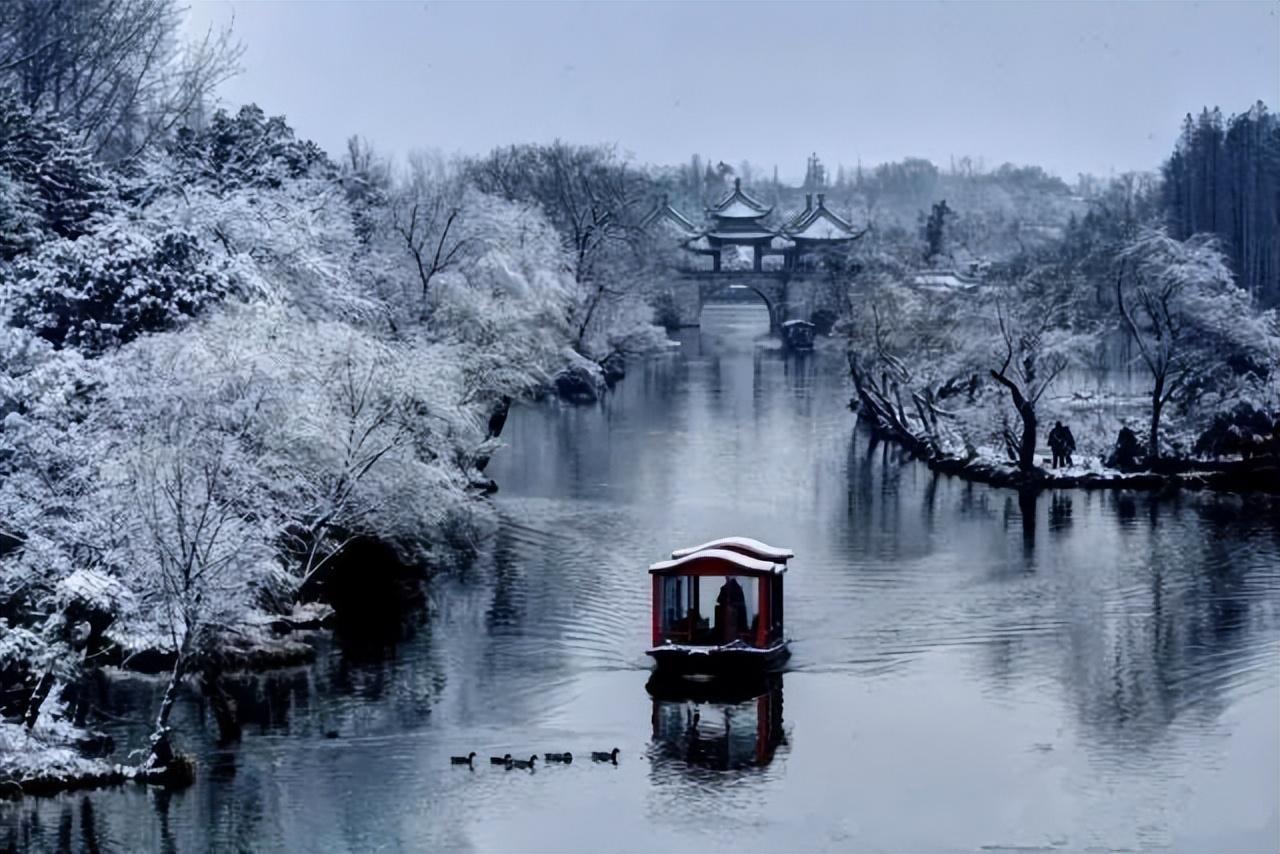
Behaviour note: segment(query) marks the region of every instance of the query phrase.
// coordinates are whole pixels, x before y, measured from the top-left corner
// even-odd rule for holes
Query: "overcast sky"
[[[803,175],[805,156],[815,150],[830,167],[925,156],[945,167],[952,156],[980,155],[989,167],[1007,161],[1038,164],[1064,177],[1154,168],[1169,152],[1185,112],[1216,103],[1227,113],[1244,110],[1257,98],[1280,110],[1280,4],[1275,2],[1021,3],[586,3],[260,2],[196,0],[187,20],[193,33],[231,19],[245,47],[244,73],[223,86],[228,105],[255,101],[334,153],[356,132],[385,152],[400,155],[417,148],[470,153],[520,141],[612,142],[642,162],[677,163],[695,153],[736,164],[745,159],[794,180]]]

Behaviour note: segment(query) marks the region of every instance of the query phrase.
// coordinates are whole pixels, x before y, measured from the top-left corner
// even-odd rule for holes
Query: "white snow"
[[[713,540],[693,547],[678,549],[671,553],[672,559],[677,559],[693,553],[716,549],[742,550],[757,558],[772,561],[784,561],[794,557],[794,553],[791,549],[775,547],[752,538],[737,536],[731,536]],[[787,321],[788,324],[804,321]]]
[[[764,209],[755,208],[738,199],[734,199],[726,207],[714,210],[714,215],[719,218],[748,219],[755,219],[764,216],[768,211]]]
[[[735,569],[757,574],[781,574],[787,570],[785,564],[757,559],[735,552],[722,549],[711,548],[705,550],[693,552],[682,557],[652,564],[649,568],[650,573],[666,572],[699,561],[708,560],[724,564],[728,574],[735,574]]]

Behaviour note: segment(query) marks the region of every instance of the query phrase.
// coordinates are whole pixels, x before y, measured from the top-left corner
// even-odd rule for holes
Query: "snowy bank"
[[[0,722],[0,797],[12,798],[35,794],[48,794],[59,791],[116,784],[130,778],[130,769],[80,754],[63,730],[38,727],[31,734],[22,725]]]
[[[1095,461],[1092,465],[1080,465],[1056,470],[1037,467],[1029,472],[1021,470],[1014,464],[990,455],[967,457],[935,454],[924,451],[922,443],[910,448],[933,470],[973,481],[1006,488],[1031,489],[1065,488],[1155,490],[1178,488],[1244,492],[1253,491],[1280,494],[1280,460],[1263,458],[1217,463],[1187,460],[1166,460],[1164,470],[1123,471],[1103,466]],[[877,430],[882,435],[898,440],[896,436]]]

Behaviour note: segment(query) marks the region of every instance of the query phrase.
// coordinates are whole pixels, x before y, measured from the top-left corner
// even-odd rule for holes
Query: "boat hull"
[[[671,675],[730,676],[749,676],[776,671],[785,663],[790,654],[787,643],[783,641],[765,649],[760,649],[742,644],[719,646],[693,646],[673,644],[666,644],[650,648],[647,652],[655,661],[659,672]]]

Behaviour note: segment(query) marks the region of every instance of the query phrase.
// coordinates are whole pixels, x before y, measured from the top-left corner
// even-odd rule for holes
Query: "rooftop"
[[[668,196],[664,194],[651,211],[642,218],[641,227],[648,227],[656,222],[664,221],[689,234],[696,234],[698,229],[691,221],[670,205]]]
[[[696,546],[675,550],[670,554],[674,560],[694,553],[714,549],[724,549],[738,552],[754,557],[774,561],[784,561],[794,557],[794,552],[790,549],[771,546],[758,540],[748,537],[733,536],[720,538]]]
[[[741,187],[741,178],[735,178],[733,191],[718,203],[708,208],[707,213],[714,217],[724,219],[756,219],[766,216],[772,211],[772,207],[766,206],[743,191]]]
[[[819,193],[816,206],[812,202],[812,196],[806,196],[806,208],[794,217],[783,229],[785,235],[794,239],[827,241],[852,239],[861,236],[849,222],[833,212],[825,206],[825,194]]]
[[[754,576],[783,574],[786,570],[785,564],[755,558],[729,550],[712,548],[706,550],[693,552],[679,558],[652,564],[649,568],[650,574],[671,575],[701,574],[718,575],[747,575]]]

